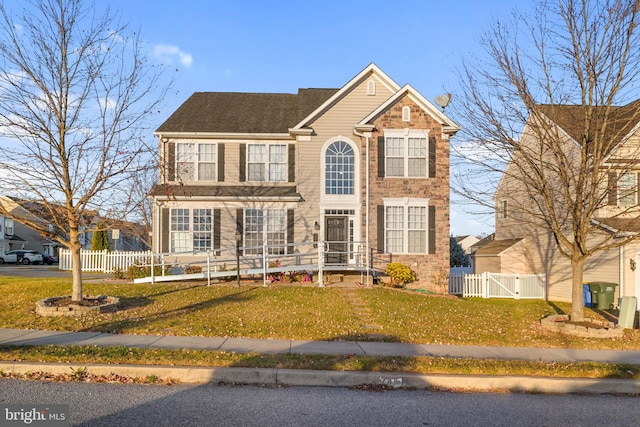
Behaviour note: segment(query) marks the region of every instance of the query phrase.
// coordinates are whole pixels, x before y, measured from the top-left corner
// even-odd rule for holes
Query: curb
[[[79,367],[86,368],[88,372],[98,375],[116,374],[136,378],[143,378],[154,376],[164,379],[172,379],[188,384],[227,383],[254,385],[336,387],[379,386],[390,388],[429,389],[456,391],[481,391],[544,393],[555,394],[580,393],[589,394],[615,394],[640,395],[640,380],[569,378],[554,378],[519,376],[497,376],[399,373],[381,372],[325,371],[267,368],[205,367],[133,365],[84,364],[16,362],[0,362],[0,371],[15,374],[24,374],[30,372],[46,372],[54,374],[66,374]]]

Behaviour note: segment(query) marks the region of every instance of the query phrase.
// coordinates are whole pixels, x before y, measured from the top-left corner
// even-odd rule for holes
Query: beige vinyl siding
[[[519,243],[504,251],[500,254],[500,258],[502,267],[501,272],[508,274],[525,274],[529,273],[526,264],[526,260],[523,253],[524,244],[521,240]]]
[[[499,255],[487,255],[485,256],[476,256],[474,259],[474,266],[473,266],[475,274],[480,274],[484,272],[495,272],[497,273],[502,272],[501,261]]]
[[[376,95],[367,95],[367,78],[363,81],[314,122],[310,125],[318,135],[313,140],[319,139],[323,142],[330,137],[342,134],[353,138],[353,126],[365,117],[390,97],[393,93],[381,84],[377,85]]]
[[[531,267],[531,272],[538,274],[545,274],[547,278],[548,290],[548,299],[558,301],[571,301],[572,272],[570,260],[562,256],[557,250],[550,233],[527,239],[527,261]],[[596,254],[590,257],[585,264],[583,282],[598,281],[604,281],[618,283],[620,278],[618,250],[614,249]]]
[[[356,144],[357,149],[360,148],[360,155],[364,156],[364,152],[360,146],[360,138],[353,134],[355,124],[375,109],[393,94],[390,90],[378,81],[376,85],[376,95],[367,95],[367,83],[372,77],[367,77],[343,98],[310,125],[314,130],[315,135],[311,137],[311,141],[299,141],[297,147],[297,180],[298,190],[304,198],[305,202],[300,204],[298,212],[306,221],[305,226],[296,224],[296,236],[311,236],[313,232],[313,221],[320,221],[320,209],[322,184],[324,179],[324,172],[321,168],[322,164],[322,148],[329,139],[342,135]],[[364,171],[361,170],[360,183],[364,182]],[[355,191],[360,191],[359,186]]]
[[[622,145],[611,154],[611,160],[614,161],[617,159],[635,159],[640,158],[640,134],[636,134],[632,136]]]

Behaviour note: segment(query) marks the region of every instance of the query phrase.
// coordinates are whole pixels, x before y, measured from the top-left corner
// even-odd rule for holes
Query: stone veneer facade
[[[383,204],[383,198],[388,197],[399,198],[403,197],[429,199],[429,206],[435,206],[435,254],[394,254],[392,261],[403,263],[416,272],[417,282],[410,285],[439,293],[446,293],[448,289],[450,216],[449,211],[449,141],[443,137],[442,126],[407,96],[404,96],[373,121],[375,128],[370,140],[370,161],[367,166],[363,155],[361,171],[368,167],[370,176],[369,191],[370,242],[373,249],[379,247],[377,235],[378,220],[377,215],[377,207]],[[429,129],[429,137],[436,137],[436,173],[435,178],[415,179],[378,177],[378,137],[383,136],[385,129]],[[402,110],[405,105],[411,108],[410,122],[402,121]],[[366,187],[363,179],[362,194],[365,194]],[[366,149],[363,139],[361,148],[364,153]]]

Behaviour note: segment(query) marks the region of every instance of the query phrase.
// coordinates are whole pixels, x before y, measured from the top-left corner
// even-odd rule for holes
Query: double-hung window
[[[213,230],[212,209],[197,209],[176,208],[171,209],[170,222],[170,232],[171,252],[207,251],[212,249],[212,238]]]
[[[212,209],[193,209],[192,215],[193,223],[193,251],[209,251],[212,247]]]
[[[427,178],[428,152],[428,138],[426,133],[422,131],[413,132],[404,130],[399,132],[385,132],[384,154],[385,162],[385,176],[403,178],[407,177],[412,178]]]
[[[637,205],[637,196],[638,192],[637,177],[637,173],[633,172],[634,173],[624,173],[619,176],[617,184],[618,198],[617,205],[627,207]]]
[[[200,143],[198,146],[198,161],[197,165],[198,175],[198,181],[216,181],[217,179],[216,173],[217,169],[217,161],[216,144]]]
[[[423,200],[406,199],[404,200],[393,200],[385,201],[384,210],[384,244],[385,250],[392,253],[423,254],[427,253],[427,202]]]
[[[5,234],[10,236],[14,234],[14,230],[13,232],[14,226],[14,220],[12,219],[6,218],[5,221]]]
[[[269,254],[284,254],[285,250],[287,226],[287,217],[286,210],[271,210],[245,209],[244,230],[245,253],[250,254],[262,254],[262,247],[264,243],[269,246],[278,245],[282,246],[269,248]]]
[[[177,177],[184,181],[217,181],[217,148],[216,144],[210,143],[176,143],[176,169]]]
[[[508,204],[507,200],[502,200],[498,202],[498,210],[497,208],[498,214],[498,219],[503,219],[507,218],[508,212]]]
[[[278,182],[287,180],[287,144],[247,144],[247,177],[248,181],[263,181]]]
[[[185,181],[193,181],[195,176],[195,168],[194,143],[178,143],[176,146],[176,171],[178,179]]]

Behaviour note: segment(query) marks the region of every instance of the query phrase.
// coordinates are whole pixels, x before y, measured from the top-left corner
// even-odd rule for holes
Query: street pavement
[[[412,357],[416,356],[462,358],[493,360],[516,360],[550,362],[593,362],[640,365],[640,351],[608,350],[589,350],[558,348],[527,348],[420,344],[350,341],[315,341],[266,339],[115,334],[95,332],[72,332],[12,329],[0,329],[0,345],[19,346],[71,345],[94,346],[118,346],[157,349],[193,349],[253,354],[297,354]],[[366,372],[302,370],[270,368],[217,368],[141,365],[116,365],[82,364],[89,372],[97,374],[115,373],[135,377],[155,376],[161,378],[171,378],[187,383],[234,383],[309,386],[334,386],[347,387],[365,384],[395,387],[479,390],[503,390],[552,393],[609,393],[640,394],[640,381],[632,380],[574,378],[568,379],[514,376],[417,374],[401,372]],[[71,363],[56,363],[0,362],[0,371],[20,373],[39,371],[58,373],[68,373],[79,365]]]

